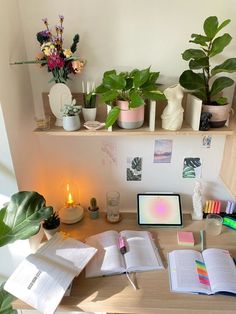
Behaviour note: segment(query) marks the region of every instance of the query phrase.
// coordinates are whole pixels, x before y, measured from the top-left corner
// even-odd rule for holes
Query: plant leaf
[[[205,34],[206,34],[208,38],[212,40],[214,38],[218,31],[218,18],[215,16],[209,16],[205,21],[203,26]]]
[[[215,100],[219,105],[223,105],[227,104],[228,100],[227,97],[220,97]]]
[[[231,22],[231,21],[232,20],[228,19],[226,20],[220,24],[220,26],[218,28],[217,33],[223,28]]]
[[[11,294],[4,290],[4,284],[6,283],[2,283],[0,287],[0,313],[3,314],[17,314],[17,311],[12,308],[11,303],[15,298],[15,297],[11,295]]]
[[[204,81],[201,75],[190,70],[185,70],[181,75],[179,79],[180,85],[189,90],[193,90],[204,89]]]
[[[194,38],[194,40],[191,40],[188,42],[198,44],[202,46],[207,46],[207,42],[211,41],[210,40],[208,37],[198,34],[193,34],[192,33],[191,38]]]
[[[121,75],[119,75],[112,73],[108,75],[106,75],[104,76],[103,81],[104,86],[110,89],[115,90],[121,90],[125,88],[126,83],[125,78]]]
[[[212,57],[222,52],[227,45],[231,42],[232,38],[228,33],[225,33],[225,34],[219,37],[218,37],[213,41],[209,56]]]
[[[108,90],[108,91],[102,94],[101,100],[105,103],[109,103],[115,100],[119,94],[118,91],[112,90]]]
[[[96,88],[95,92],[98,93],[104,93],[110,90],[110,89],[106,87],[102,84],[101,84]]]
[[[5,207],[0,210],[1,215],[0,226],[0,246],[13,242],[19,239],[26,239],[35,234],[39,231],[41,221],[48,218],[52,214],[53,210],[52,207],[46,207],[45,200],[42,195],[38,194],[37,192],[33,192],[23,191],[24,192],[19,192],[13,195],[7,207]]]
[[[182,53],[182,58],[186,61],[190,60],[191,59],[200,59],[206,57],[206,55],[203,50],[199,49],[188,49],[183,52],[185,53]]]
[[[114,123],[117,119],[120,113],[120,109],[121,110],[118,106],[116,106],[112,108],[109,113],[106,119],[105,126],[107,128],[114,124]]]
[[[194,59],[190,60],[189,65],[189,67],[191,70],[196,69],[201,69],[209,66],[209,58],[206,57],[202,58],[195,60],[197,59],[193,60]]]
[[[162,101],[166,100],[166,99],[165,95],[160,91],[157,90],[153,91],[143,91],[143,97],[146,99],[153,100]]]
[[[232,58],[228,59],[221,64],[219,65],[214,67],[211,71],[211,75],[214,75],[218,73],[224,72],[233,73],[231,72],[236,72],[236,58]]]
[[[139,93],[135,92],[131,92],[130,94],[130,98],[129,107],[131,108],[135,108],[145,104],[145,103],[142,97]]]
[[[225,77],[221,77],[217,78],[213,83],[210,91],[211,96],[217,95],[220,92],[225,88],[233,85],[234,83],[234,82],[231,78]]]
[[[148,68],[143,70],[137,71],[135,72],[133,78],[133,80],[135,88],[137,88],[144,84],[148,79],[150,74],[150,68]]]

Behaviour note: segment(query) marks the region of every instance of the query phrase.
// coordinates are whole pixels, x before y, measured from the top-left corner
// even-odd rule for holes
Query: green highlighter
[[[236,230],[236,219],[234,219],[230,217],[224,217],[223,220],[223,225],[224,225],[233,229]]]

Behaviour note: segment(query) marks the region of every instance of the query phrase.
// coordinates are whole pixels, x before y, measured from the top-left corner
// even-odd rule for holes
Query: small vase
[[[90,121],[95,121],[96,119],[96,115],[97,109],[96,107],[94,108],[82,108],[82,112],[83,116],[85,122]]]
[[[43,228],[44,230],[45,235],[48,240],[51,239],[51,238],[55,233],[60,231],[60,226],[57,227],[53,229],[47,229]]]
[[[143,125],[144,119],[144,105],[142,106],[136,107],[138,108],[129,109],[129,102],[127,101],[117,101],[117,105],[119,106],[121,110],[117,121],[118,126],[125,129],[134,129],[139,128]]]
[[[74,115],[76,116],[69,116],[63,117],[63,128],[67,131],[75,131],[79,129],[80,129],[80,119],[79,115]]]

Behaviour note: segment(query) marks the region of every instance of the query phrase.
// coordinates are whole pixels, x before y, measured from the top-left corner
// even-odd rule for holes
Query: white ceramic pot
[[[129,109],[129,102],[127,101],[117,101],[117,105],[119,106],[121,110],[117,121],[118,126],[125,129],[134,129],[139,128],[143,125],[144,119],[144,105],[133,109]]]
[[[215,128],[223,127],[228,119],[229,118],[229,114],[231,110],[231,105],[229,104],[225,105],[202,105],[202,112],[209,112],[213,115],[212,116],[210,120],[210,127]]]
[[[96,119],[96,115],[97,109],[96,107],[94,108],[82,108],[82,112],[83,116],[85,122],[90,121],[95,121]]]
[[[44,230],[45,235],[48,240],[51,239],[51,238],[55,233],[60,231],[60,226],[56,227],[58,228],[51,229],[47,229],[43,228]]]
[[[63,128],[67,131],[75,131],[79,129],[80,129],[80,119],[79,115],[74,115],[76,116],[69,116],[63,117]]]

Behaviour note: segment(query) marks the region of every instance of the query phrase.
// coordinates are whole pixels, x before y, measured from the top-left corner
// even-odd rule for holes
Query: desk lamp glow
[[[71,194],[69,185],[68,183],[66,187],[67,191],[67,198],[66,205],[61,209],[59,214],[60,216],[61,222],[67,224],[71,224],[75,223],[79,221],[83,218],[84,212],[84,210],[80,205],[76,204],[75,203]]]

